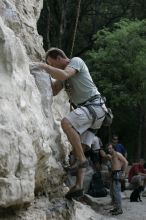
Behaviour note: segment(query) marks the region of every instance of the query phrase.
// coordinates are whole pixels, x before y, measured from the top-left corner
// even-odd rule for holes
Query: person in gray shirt
[[[83,183],[86,167],[88,166],[88,162],[84,154],[81,142],[81,138],[82,134],[86,132],[89,128],[94,129],[99,129],[101,126],[105,116],[107,109],[101,96],[99,92],[92,79],[87,66],[83,60],[78,57],[74,57],[70,60],[63,51],[58,48],[52,48],[47,51],[46,56],[46,62],[38,65],[42,68],[56,80],[52,80],[52,85],[53,95],[57,95],[60,90],[64,88],[68,94],[70,102],[73,106],[73,110],[64,117],[61,122],[61,126],[67,137],[72,146],[74,155],[76,159],[75,163],[73,165],[70,169],[75,168],[77,169],[76,182],[74,186],[70,189],[66,196],[66,198],[78,197],[83,195]]]

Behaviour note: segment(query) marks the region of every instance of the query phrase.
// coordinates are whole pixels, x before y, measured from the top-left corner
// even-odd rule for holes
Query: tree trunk
[[[63,0],[61,3],[61,12],[60,23],[59,38],[58,40],[59,44],[59,48],[62,48],[62,37],[64,33],[66,20],[65,19],[66,5],[66,1]]]
[[[134,155],[137,157],[135,158],[139,160],[140,159],[142,155],[141,156],[142,152],[142,134],[143,120],[142,114],[140,114],[139,122],[138,137],[137,151],[135,152],[138,154]]]

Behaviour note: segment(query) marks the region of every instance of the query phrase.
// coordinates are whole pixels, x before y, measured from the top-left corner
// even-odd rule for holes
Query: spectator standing
[[[126,170],[127,168],[128,162],[124,156],[120,153],[116,151],[115,152],[115,147],[111,144],[109,144],[108,147],[108,151],[110,155],[108,155],[110,160],[111,160],[111,178],[110,193],[112,200],[112,201],[114,208],[111,210],[109,211],[113,214],[111,215],[118,215],[123,213],[122,208],[121,193],[120,195],[121,189],[121,182],[120,180],[125,177]]]

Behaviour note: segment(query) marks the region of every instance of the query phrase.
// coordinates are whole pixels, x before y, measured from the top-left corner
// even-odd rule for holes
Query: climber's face
[[[65,59],[58,55],[56,59],[52,58],[48,56],[47,60],[47,64],[53,67],[63,69],[65,68],[64,63]]]

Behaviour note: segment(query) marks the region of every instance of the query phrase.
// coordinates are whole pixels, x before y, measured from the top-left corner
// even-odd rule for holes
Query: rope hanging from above
[[[77,13],[76,17],[75,26],[74,30],[72,43],[70,55],[70,59],[72,56],[72,55],[74,47],[75,41],[77,30],[78,23],[80,12],[81,0],[78,0]]]

